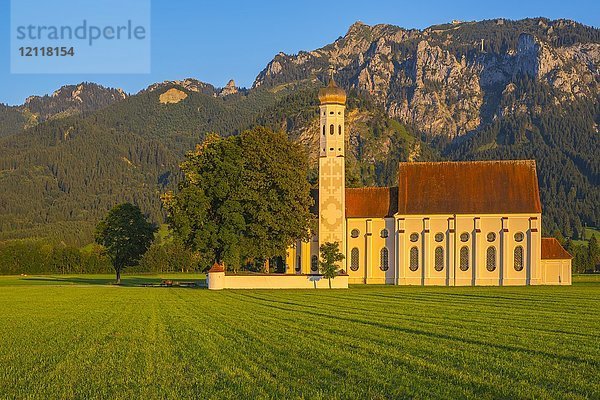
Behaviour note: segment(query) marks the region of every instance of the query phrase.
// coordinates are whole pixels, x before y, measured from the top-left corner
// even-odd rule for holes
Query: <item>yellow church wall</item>
[[[356,284],[368,283],[369,284],[395,284],[395,251],[394,218],[347,218],[346,243],[347,243],[346,254],[346,261],[347,271],[349,275],[349,283]],[[388,268],[385,272],[381,267],[381,250],[386,247],[388,251]],[[358,249],[359,255],[358,271],[352,271],[352,251],[354,248]],[[352,231],[355,229],[359,230],[359,234],[357,238],[352,238]],[[382,230],[387,230],[387,238],[382,235]]]
[[[366,239],[366,219],[347,219],[346,224],[346,240],[347,246],[345,254],[346,258],[347,272],[349,276],[349,284],[358,284],[365,283],[367,275]],[[352,252],[354,248],[358,249],[358,269],[356,269],[352,256]],[[356,238],[352,237],[352,232],[356,229],[359,233]]]
[[[541,260],[542,280],[542,284],[547,285],[572,285],[572,264],[570,259],[550,259],[548,260]]]
[[[318,271],[318,263],[317,265],[317,269],[314,268],[313,262],[313,258],[316,257],[318,261],[320,258],[319,245],[320,245],[319,241],[317,237],[314,237],[310,244],[310,262],[308,263],[309,267],[307,270],[306,274],[317,273]]]
[[[427,251],[424,245],[428,241],[424,241],[422,236],[423,232],[423,216],[405,216],[398,227],[399,245],[399,250],[398,254],[400,262],[399,266],[399,275],[398,284],[403,285],[423,285],[425,275],[423,265],[423,254]],[[410,264],[410,249],[416,246],[418,253],[418,264],[416,270],[413,271],[409,268]],[[416,233],[418,237],[416,242],[410,242],[410,235]]]
[[[455,280],[454,284],[457,286],[466,286],[473,285],[475,281],[476,273],[475,263],[476,259],[476,255],[474,251],[474,216],[457,215],[455,225],[455,234],[453,246],[454,247],[455,255],[452,260],[454,269]],[[463,247],[468,248],[468,263],[465,271],[461,270],[460,259],[460,252]],[[469,235],[466,241],[461,241],[461,235],[465,234]]]
[[[502,215],[437,215],[397,216],[398,248],[398,284],[417,285],[512,285],[538,284],[539,262],[541,241],[539,227],[535,233],[531,228],[533,219],[536,227],[541,222],[539,214],[506,214]],[[517,272],[514,267],[514,248],[519,245],[523,246],[523,269]],[[489,272],[486,266],[487,249],[490,245],[496,249],[496,268]],[[469,254],[469,265],[466,271],[460,270],[460,251],[461,247],[467,247]],[[419,252],[419,265],[416,271],[410,271],[410,250],[414,246]],[[435,253],[438,246],[443,248],[443,267],[439,272],[435,267]],[[515,242],[514,234],[518,232],[522,232],[525,238],[521,243]],[[492,242],[487,242],[487,236],[492,231],[496,236]],[[462,242],[460,238],[462,233],[468,233],[467,242]],[[411,242],[410,237],[415,232],[418,236],[417,242]],[[436,233],[443,236],[441,242],[436,242]]]
[[[288,274],[293,274],[297,273],[296,269],[298,265],[296,256],[297,254],[297,247],[298,243],[296,243],[288,248],[286,252],[285,263],[285,273]]]
[[[319,247],[318,236],[314,236],[308,241],[297,241],[294,246],[290,246],[287,250],[286,255],[286,265],[290,266],[290,268],[286,269],[286,274],[309,274],[317,272],[311,270],[312,262],[312,255],[319,256],[318,245]]]
[[[424,285],[448,285],[450,278],[450,272],[451,268],[448,264],[449,258],[449,251],[451,248],[449,241],[449,219],[445,216],[436,216],[430,217],[429,224],[429,233],[423,233],[423,239],[428,241],[426,249],[422,252],[427,262],[424,261]],[[435,268],[435,252],[438,247],[442,248],[443,258],[442,268],[439,272]],[[436,234],[441,234],[443,237],[441,242],[436,241]]]

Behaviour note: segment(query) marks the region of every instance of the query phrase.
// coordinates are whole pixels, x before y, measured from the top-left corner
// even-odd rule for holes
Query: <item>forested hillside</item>
[[[4,190],[0,194],[0,239],[37,236],[78,244],[90,242],[94,224],[111,207],[120,202],[129,201],[136,203],[157,222],[163,221],[159,196],[176,178],[179,163],[185,152],[201,141],[206,132],[213,131],[225,134],[237,133],[242,127],[251,125],[256,112],[275,101],[276,96],[265,96],[259,91],[250,95],[222,99],[189,91],[186,101],[176,104],[162,104],[159,100],[159,92],[150,91],[124,100],[91,115],[69,117],[40,124],[17,134],[0,139],[2,154],[0,161],[0,185]]]
[[[531,19],[519,21],[498,20],[435,26],[424,30],[406,30],[395,26],[354,24],[345,36],[320,49],[295,55],[278,54],[257,77],[253,89],[239,89],[232,82],[223,90],[193,79],[157,83],[130,97],[120,91],[88,83],[60,88],[51,96],[33,97],[20,107],[0,107],[0,239],[37,237],[76,245],[89,243],[94,224],[111,206],[124,201],[136,202],[157,223],[163,219],[159,195],[179,181],[178,165],[186,151],[191,150],[209,131],[229,136],[258,124],[287,131],[291,138],[304,143],[314,165],[308,178],[315,183],[318,133],[317,90],[324,83],[329,65],[336,67],[338,83],[348,91],[347,126],[347,185],[394,185],[398,161],[532,158],[537,161],[544,209],[543,229],[546,235],[559,228],[566,236],[580,237],[583,225],[598,227],[600,215],[600,148],[598,126],[600,119],[600,36],[597,29],[562,20]]]

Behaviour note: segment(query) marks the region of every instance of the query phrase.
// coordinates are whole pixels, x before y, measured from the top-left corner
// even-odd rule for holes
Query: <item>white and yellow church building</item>
[[[318,273],[319,246],[327,242],[338,242],[345,259],[339,267],[347,274],[349,284],[432,285],[456,286],[473,285],[571,285],[571,257],[554,238],[542,238],[541,225],[542,212],[535,161],[400,162],[398,172],[398,184],[394,187],[345,188],[345,92],[331,79],[329,85],[319,91],[320,109],[319,173],[318,190],[312,191],[315,204],[313,212],[318,216],[318,230],[310,242],[300,241],[289,249],[286,256],[286,270],[288,274],[309,275]]]
[[[401,162],[398,168],[398,185],[392,187],[345,188],[345,115],[346,93],[331,79],[329,85],[319,91],[320,108],[318,189],[313,191],[314,206],[312,212],[318,216],[318,229],[311,241],[299,241],[288,249],[285,259],[286,274],[270,274],[238,275],[226,273],[223,266],[215,264],[208,274],[208,289],[291,288],[323,288],[329,285],[319,273],[319,247],[326,242],[337,242],[345,258],[340,264],[340,274],[332,280],[334,288],[347,288],[349,284],[436,285],[444,286],[571,285],[571,257],[554,238],[542,238],[541,225],[542,212],[535,161]]]

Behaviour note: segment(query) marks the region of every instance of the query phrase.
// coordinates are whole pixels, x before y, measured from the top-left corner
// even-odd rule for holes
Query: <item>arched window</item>
[[[515,247],[514,252],[514,269],[517,271],[521,271],[523,270],[524,262],[524,251],[523,246],[520,246],[520,245]]]
[[[469,268],[469,249],[467,246],[463,246],[460,250],[460,270],[463,271],[467,271]]]
[[[380,269],[383,271],[388,271],[389,267],[389,253],[388,249],[384,247],[380,251]]]
[[[333,124],[331,124],[330,127],[330,135],[334,135],[334,132],[335,128]]]
[[[410,249],[409,257],[410,255],[409,269],[412,271],[417,271],[419,267],[419,252],[418,248],[415,246]]]
[[[434,266],[435,270],[439,272],[443,270],[444,266],[444,251],[443,247],[439,246],[435,248],[434,257],[434,262],[435,262]]]
[[[486,269],[490,272],[491,272],[495,271],[496,267],[496,249],[494,246],[490,246],[487,248],[486,255]]]
[[[311,258],[311,271],[315,272],[318,271],[318,257],[315,255],[314,254]]]
[[[297,258],[297,262],[295,270],[298,272],[301,270],[301,256],[298,256]]]
[[[342,135],[342,128],[340,124],[338,127],[338,131],[339,135]]]
[[[326,127],[327,126],[323,125],[323,134],[325,137],[326,133]]]
[[[355,247],[351,251],[351,257],[350,261],[351,261],[350,269],[353,271],[358,271],[359,267],[359,249]]]

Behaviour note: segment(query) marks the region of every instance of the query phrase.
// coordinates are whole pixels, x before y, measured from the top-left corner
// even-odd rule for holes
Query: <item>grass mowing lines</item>
[[[600,286],[592,284],[563,288],[436,288],[358,287],[348,290],[261,290],[212,292],[205,290],[123,287],[119,288],[99,285],[79,286],[46,286],[36,281],[29,286],[3,285],[0,298],[7,324],[0,324],[0,390],[12,397],[53,398],[328,398],[396,398],[400,397],[441,398],[594,398],[600,391],[596,377],[600,358],[595,332],[600,328],[600,318],[595,312],[600,304]],[[30,374],[26,368],[43,365]]]
[[[351,349],[356,358],[347,359],[346,354],[342,360],[336,360],[334,364],[348,362],[347,373],[337,377],[340,381],[344,379],[348,381],[359,380],[368,377],[369,382],[375,383],[375,387],[384,388],[391,379],[389,365],[407,364],[405,355],[398,353],[398,359],[390,360],[391,353],[388,346],[385,351],[377,351],[383,348],[381,338],[386,338],[385,332],[372,336],[368,335],[364,336],[360,335],[363,331],[354,329],[344,331],[337,328],[339,324],[333,324],[329,321],[324,321],[314,334],[306,328],[300,333],[310,344],[310,348],[318,348],[324,346],[324,353],[332,352],[337,346],[327,347],[328,338],[323,338],[324,334],[330,333],[339,347],[343,349],[343,353],[347,353],[347,349]],[[361,372],[358,377],[352,374],[356,366],[367,363],[373,365],[368,374]],[[418,370],[419,365],[410,365],[403,371],[393,370],[393,375],[401,377],[403,372],[407,373],[414,372],[415,366]],[[311,325],[315,325],[319,320],[312,315]],[[382,361],[382,366],[374,365]]]
[[[525,348],[515,347],[511,345],[502,345],[498,347],[504,353],[509,353],[509,358],[510,357],[514,357],[514,353],[515,354],[520,354],[525,358],[529,357],[527,353],[531,353],[535,351],[526,347]],[[486,343],[475,342],[475,345],[479,345],[483,346]],[[500,332],[500,336],[506,336],[506,333]],[[369,317],[373,318],[372,312]],[[494,340],[492,337],[492,344]],[[510,337],[510,331],[508,334]],[[513,354],[510,354],[512,352]],[[498,289],[501,290],[503,289]]]
[[[93,329],[100,327],[103,323],[102,319],[93,319],[85,309],[71,309],[71,305],[76,303],[80,300],[80,296],[77,292],[63,293],[56,288],[48,291],[49,302],[43,307],[37,307],[29,313],[13,315],[8,312],[8,320],[19,321],[19,326],[13,326],[11,339],[7,346],[2,346],[2,351],[8,351],[15,356],[12,362],[22,367],[27,372],[15,382],[15,390],[23,395],[34,394],[39,391],[43,392],[48,384],[60,384],[68,389],[68,381],[65,385],[64,378],[59,372],[62,364],[68,364],[72,358],[76,355],[83,343],[95,340],[81,333],[76,326],[85,326]],[[39,300],[34,292],[29,290],[33,293],[21,292],[29,302],[35,303]],[[61,319],[54,318],[53,313],[57,311],[63,315]],[[48,380],[42,381],[38,380],[40,376],[46,376]],[[72,376],[73,370],[68,376]]]

